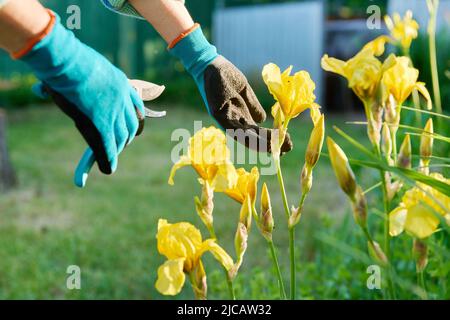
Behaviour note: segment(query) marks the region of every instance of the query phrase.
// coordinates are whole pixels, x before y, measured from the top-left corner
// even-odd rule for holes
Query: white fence
[[[324,25],[324,13],[322,1],[311,2],[276,4],[219,9],[214,13],[213,26],[213,40],[219,51],[247,74],[260,74],[263,66],[271,61],[283,68],[293,65],[295,70],[307,70],[317,85],[316,96],[321,97],[322,72],[320,66],[320,59],[323,53]]]

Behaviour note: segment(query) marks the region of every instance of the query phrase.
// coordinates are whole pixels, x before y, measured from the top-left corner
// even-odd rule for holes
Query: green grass
[[[84,190],[76,189],[72,183],[73,171],[85,147],[84,143],[70,121],[57,109],[49,107],[36,107],[17,112],[9,112],[8,140],[12,159],[21,183],[16,190],[0,195],[0,298],[50,299],[164,299],[154,288],[157,268],[165,259],[157,253],[155,236],[158,218],[164,218],[171,222],[190,221],[206,233],[194,211],[193,197],[201,192],[192,169],[186,168],[178,171],[173,188],[166,183],[172,163],[169,155],[175,143],[171,141],[172,130],[185,127],[192,133],[194,120],[203,120],[205,126],[213,124],[204,111],[174,107],[167,108],[168,115],[166,119],[149,121],[143,136],[138,138],[121,157],[118,172],[112,176],[104,176],[94,169]],[[382,297],[382,292],[368,290],[366,286],[368,262],[363,238],[351,217],[348,203],[338,187],[326,157],[322,157],[314,175],[314,185],[297,232],[299,294],[304,299],[378,299]],[[277,298],[278,289],[265,242],[253,227],[245,262],[236,284],[238,298]],[[304,149],[312,126],[307,116],[292,123],[291,132],[296,148],[283,159],[283,169],[290,201],[297,204],[299,195],[299,177],[304,155]],[[219,193],[216,197],[215,223],[220,243],[232,254],[234,234],[240,206]],[[442,233],[436,237],[437,250],[446,249],[437,258],[431,260],[427,279],[432,298],[448,298],[448,237]],[[288,253],[286,225],[275,175],[261,178],[268,183],[272,199],[276,224],[275,237],[286,283],[288,279]],[[205,255],[210,299],[227,298],[222,274],[212,256]],[[410,253],[410,240],[407,236],[394,240],[394,248],[399,261],[397,272],[414,280],[414,266]],[[66,290],[66,270],[69,265],[80,265],[82,276],[82,290]],[[328,133],[335,124],[350,130],[352,136],[365,141],[364,128],[344,126],[342,119],[328,118]],[[378,173],[355,168],[363,185],[369,187]],[[372,213],[371,220],[375,234],[381,224],[377,215]],[[194,298],[187,284],[178,298]],[[417,298],[408,287],[401,290],[402,298]],[[377,203],[376,190],[372,202]]]

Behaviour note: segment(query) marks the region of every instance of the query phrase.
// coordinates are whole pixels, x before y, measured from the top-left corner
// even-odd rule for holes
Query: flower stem
[[[395,166],[397,163],[398,152],[397,149],[397,139],[396,134],[395,132],[390,130],[391,132],[392,147],[393,153],[393,160]]]
[[[234,289],[232,280],[229,275],[227,270],[224,268],[223,268],[225,275],[227,283],[229,294],[231,300],[236,300],[236,298]]]
[[[422,298],[425,300],[429,299],[428,298],[428,296],[425,283],[424,274],[424,270],[417,272],[417,278],[418,286],[422,289],[424,297]]]
[[[390,227],[389,222],[389,205],[390,207],[388,196],[386,183],[385,176],[385,172],[382,170],[380,170],[380,175],[382,182],[383,202],[385,215],[384,220],[384,250],[386,255],[390,260],[390,238],[389,231]]]
[[[290,265],[290,296],[291,300],[295,300],[296,290],[296,285],[295,252],[295,232],[293,228],[290,228],[289,231]],[[276,163],[278,181],[280,186],[280,190],[282,195],[284,209],[287,220],[289,222],[290,213],[288,201],[281,169],[280,160],[275,158],[275,165]]]
[[[289,235],[290,255],[290,274],[291,278],[290,295],[291,300],[295,300],[296,298],[296,271],[295,250],[295,228],[290,228],[289,231]]]
[[[196,289],[196,284],[194,272],[191,272],[187,275],[189,275],[189,278],[193,292],[194,292],[195,300],[206,300],[206,295],[205,297],[202,293],[201,295],[200,292],[197,287]]]
[[[286,300],[287,298],[281,271],[278,260],[275,246],[272,239],[271,238],[267,238],[264,236],[268,244],[269,248],[271,252],[272,261],[277,274],[279,284],[280,294],[280,299],[282,300]],[[259,218],[258,213],[257,213],[255,208],[253,208],[253,216],[258,225],[259,225]],[[262,233],[262,229],[260,228],[260,229]]]
[[[191,273],[189,273],[189,278],[194,294],[196,300],[200,300],[199,299],[198,295],[195,289],[195,282],[194,275],[191,271]]]
[[[392,274],[392,270],[390,248],[390,236],[389,231],[390,227],[389,222],[390,204],[385,177],[385,171],[380,169],[380,177],[382,185],[383,198],[384,214],[384,252],[388,260],[389,264],[387,268],[388,278],[388,290],[391,298],[395,300],[396,293],[395,295],[395,290],[393,284]],[[374,145],[374,152],[382,161],[382,157],[379,146]]]
[[[279,184],[282,195],[283,204],[285,212],[286,218],[289,219],[290,215],[290,211],[287,197],[284,183],[281,167],[279,160],[276,160],[277,174]]]
[[[431,68],[434,97],[436,108],[437,113],[442,114],[442,108],[440,92],[439,79],[437,59],[436,40],[436,28],[438,8],[439,4],[439,0],[431,0],[429,5],[430,9],[430,17],[428,29],[429,37],[429,42],[430,62]]]
[[[388,286],[389,294],[392,299],[396,299],[396,295],[393,281],[392,276],[391,252],[390,247],[390,236],[389,231],[390,227],[389,214],[389,209],[390,205],[388,197],[387,188],[385,178],[385,172],[381,170],[380,173],[382,181],[383,198],[384,210],[385,213],[384,218],[384,251],[389,262],[389,265],[387,266],[388,280]]]
[[[285,300],[287,299],[287,295],[286,294],[283,280],[277,256],[275,247],[273,241],[267,241],[270,249],[273,262],[274,266],[275,267],[278,279],[280,292],[280,298],[281,300]]]

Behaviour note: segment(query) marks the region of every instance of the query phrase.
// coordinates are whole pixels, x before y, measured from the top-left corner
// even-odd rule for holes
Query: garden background
[[[35,79],[19,61],[12,62],[6,54],[0,52],[0,108],[6,109],[7,121],[6,141],[17,182],[11,189],[0,194],[0,298],[66,298],[71,299],[106,298],[163,299],[154,288],[157,267],[163,260],[156,250],[155,234],[158,219],[162,217],[172,221],[198,221],[192,199],[201,189],[193,183],[195,175],[187,170],[177,176],[176,186],[166,184],[172,163],[170,157],[172,147],[171,134],[174,129],[185,128],[192,132],[194,120],[202,120],[205,127],[214,123],[206,113],[194,83],[179,64],[165,51],[165,44],[146,22],[120,16],[104,9],[98,0],[48,0],[43,3],[65,17],[68,6],[75,4],[81,8],[81,30],[74,30],[78,37],[105,55],[132,78],[139,78],[166,85],[166,91],[153,108],[168,110],[166,119],[148,122],[144,136],[136,140],[121,157],[118,173],[110,177],[102,176],[95,169],[85,190],[76,189],[72,183],[72,174],[85,145],[69,120],[52,104],[33,97],[30,89]],[[316,171],[314,187],[297,232],[298,253],[299,297],[305,299],[380,299],[381,292],[366,287],[368,258],[364,250],[364,240],[351,215],[351,209],[335,180],[328,158],[322,157]],[[318,1],[323,7],[323,16],[312,17],[323,25],[322,37],[317,38],[317,60],[310,63],[319,65],[323,52],[345,60],[355,54],[366,41],[374,38],[386,30],[369,30],[366,25],[367,7],[372,4],[380,7],[384,16],[389,10],[389,1]],[[331,126],[338,125],[360,141],[365,142],[365,128],[346,124],[347,119],[363,118],[362,107],[346,87],[345,81],[336,76],[321,73],[316,80],[321,83],[321,102],[327,117],[327,132],[334,137]],[[278,290],[271,265],[257,231],[253,230],[246,259],[237,281],[237,297],[257,299],[278,297]],[[187,0],[187,5],[196,21],[200,22],[214,43],[214,20],[219,11],[239,7],[263,8],[273,5],[286,5],[304,1]],[[291,123],[291,135],[297,147],[284,158],[284,167],[289,197],[295,198],[299,189],[299,176],[304,157],[303,151],[312,125],[304,118]],[[450,79],[444,75],[450,68],[450,1],[442,1],[442,10],[438,38],[438,59],[444,110],[449,111]],[[234,229],[240,205],[221,199],[216,202],[215,216],[218,235],[225,248],[233,248]],[[427,275],[430,279],[429,297],[450,299],[449,250],[442,257],[431,260]],[[431,85],[425,24],[421,26],[422,33],[413,45],[411,54],[417,68],[421,70],[421,80]],[[393,240],[394,252],[402,263],[397,270],[414,278],[415,271],[408,237],[400,237]],[[263,105],[269,110],[273,103],[262,81],[259,70],[248,70],[247,74]],[[209,273],[209,298],[226,298],[226,288],[219,272]],[[66,270],[69,265],[79,265],[82,272],[82,290],[66,289]],[[281,198],[276,187],[276,176],[261,178],[268,183],[275,209],[281,207]],[[275,229],[275,242],[286,245],[280,248],[281,263],[287,266],[287,235]],[[365,169],[355,168],[359,181],[367,187],[373,184],[377,174]],[[308,49],[308,43],[302,43],[302,30],[294,29],[295,38],[288,40],[300,43],[300,48]],[[284,224],[283,211],[275,210],[275,223]],[[450,152],[437,141],[437,146],[447,158]],[[193,298],[188,287],[179,298]],[[215,263],[209,256],[206,260],[207,272]],[[402,297],[415,298],[414,294],[406,289]],[[275,19],[266,23],[282,25],[282,19]],[[254,36],[264,42],[264,33]],[[370,219],[381,219],[375,212]],[[241,50],[252,53],[251,46]],[[411,4],[422,0],[402,1]],[[300,62],[295,69],[305,68]]]

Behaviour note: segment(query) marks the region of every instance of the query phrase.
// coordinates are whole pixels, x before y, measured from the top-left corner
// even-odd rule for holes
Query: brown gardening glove
[[[224,130],[233,129],[232,135],[235,140],[249,148],[261,152],[271,152],[271,139],[272,129],[263,128],[257,125],[266,120],[266,113],[262,107],[244,75],[232,63],[222,56],[218,56],[206,69],[204,73],[205,91],[207,100],[211,114],[217,121]],[[289,152],[294,147],[289,135],[287,134],[281,149],[282,154]]]

